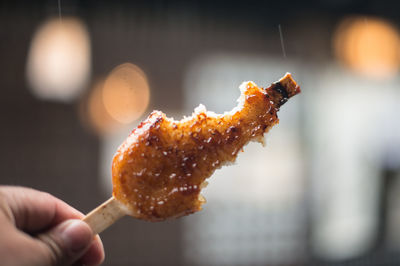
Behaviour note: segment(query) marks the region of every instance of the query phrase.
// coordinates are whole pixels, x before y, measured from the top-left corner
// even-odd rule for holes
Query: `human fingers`
[[[11,217],[10,218],[17,228],[29,233],[35,233],[49,228],[67,219],[79,219],[83,217],[83,214],[59,199],[47,193],[34,190],[29,188],[8,186],[0,186],[0,196],[4,204],[8,209]]]
[[[29,234],[21,238],[16,238],[22,241],[17,246],[30,245],[34,242],[30,241],[36,237],[40,240],[40,244],[36,243],[36,248],[42,248],[37,252],[32,252],[41,255],[34,258],[42,257],[43,261],[38,265],[55,265],[68,263],[77,259],[87,265],[96,265],[100,263],[104,260],[104,253],[103,246],[99,237],[93,237],[91,229],[85,223],[75,220],[71,226],[67,226],[69,222],[59,224],[61,222],[71,218],[82,218],[83,214],[73,208],[64,202],[46,193],[27,188],[0,186],[0,210],[3,214],[7,214],[3,218],[8,217],[10,224],[14,224],[17,228]],[[34,251],[33,245],[27,249]],[[86,242],[88,234],[90,242]],[[46,261],[51,264],[43,263]],[[37,235],[38,231],[41,234]],[[18,233],[23,234],[23,232]]]

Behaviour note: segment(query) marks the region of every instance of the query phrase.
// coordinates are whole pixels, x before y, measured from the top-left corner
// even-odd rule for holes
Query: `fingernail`
[[[91,243],[93,239],[93,235],[91,230],[89,226],[84,222],[80,220],[70,220],[66,221],[59,226],[58,230],[57,230],[63,243],[65,248],[69,250],[70,252],[77,253],[81,252],[87,248]]]

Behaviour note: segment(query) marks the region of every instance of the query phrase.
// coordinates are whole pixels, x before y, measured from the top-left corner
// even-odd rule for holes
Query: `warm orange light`
[[[396,29],[388,22],[377,18],[351,17],[343,20],[339,25],[334,35],[333,42],[335,53],[338,59],[348,67],[365,76],[376,78],[387,78],[396,74],[400,66],[400,36]]]
[[[28,55],[27,66],[27,75],[28,81],[33,93],[40,98],[47,99],[66,101],[72,100],[83,91],[90,77],[90,61],[91,55],[89,34],[83,22],[75,18],[65,18],[61,21],[57,18],[51,19],[45,22],[34,35]]]
[[[149,103],[150,94],[147,79],[144,73],[139,67],[129,63],[125,63],[118,66],[111,72],[105,81],[103,88],[103,100],[105,108],[111,117],[112,117],[120,123],[127,124],[132,122],[140,117],[146,109]]]
[[[91,91],[86,103],[84,112],[87,116],[88,119],[91,126],[99,135],[103,135],[108,133],[115,129],[119,128],[120,124],[111,117],[106,110],[103,103],[102,95],[102,91],[104,83],[104,80],[98,80],[94,85]]]

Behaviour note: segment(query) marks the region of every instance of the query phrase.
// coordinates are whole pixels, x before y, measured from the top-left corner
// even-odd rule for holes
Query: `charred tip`
[[[287,101],[288,98],[290,97],[288,92],[286,88],[286,87],[283,86],[280,81],[273,83],[271,87],[271,89],[275,91],[281,95],[283,100],[284,98]]]
[[[286,103],[289,98],[289,94],[286,88],[280,82],[276,82],[271,85],[270,89],[278,94],[277,101],[276,100],[277,106],[278,108],[284,104]]]
[[[289,73],[286,73],[284,77],[283,77],[277,82],[274,84],[278,83],[283,87],[284,87],[287,93],[287,98],[289,98],[301,92],[300,88],[296,82],[292,77],[293,76]]]
[[[268,88],[266,88],[267,94],[271,94],[268,96],[271,96],[271,100],[275,103],[277,109],[278,108],[288,101],[288,99],[297,94],[300,93],[300,88],[297,84],[292,77],[290,73],[285,73],[287,74],[278,81],[274,83]]]

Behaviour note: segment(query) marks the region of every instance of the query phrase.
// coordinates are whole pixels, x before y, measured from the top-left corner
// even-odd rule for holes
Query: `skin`
[[[27,188],[7,186],[0,186],[0,256],[2,265],[34,265],[48,266],[53,265],[98,265],[102,263],[104,259],[104,252],[102,243],[98,235],[94,236],[89,226],[80,220],[84,215],[64,202],[47,193]]]

